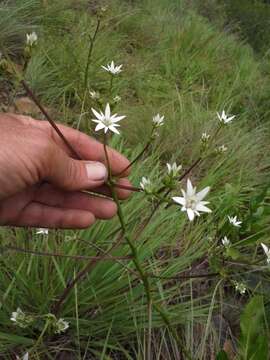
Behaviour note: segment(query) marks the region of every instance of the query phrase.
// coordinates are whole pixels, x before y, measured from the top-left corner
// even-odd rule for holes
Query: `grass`
[[[123,98],[116,110],[127,115],[122,137],[112,140],[112,145],[122,151],[131,159],[143,148],[151,130],[151,117],[158,112],[165,114],[166,123],[146,155],[132,171],[131,179],[136,186],[143,175],[158,180],[163,176],[165,161],[177,160],[186,170],[199,155],[201,133],[205,131],[213,133],[217,123],[216,112],[224,108],[237,116],[236,120],[215,138],[217,145],[225,144],[229,149],[225,155],[207,159],[189,175],[199,188],[211,185],[210,203],[213,213],[191,224],[173,206],[166,210],[163,206],[158,210],[149,225],[141,232],[142,225],[151,212],[152,205],[139,194],[135,194],[123,207],[129,234],[135,237],[140,261],[148,272],[164,278],[151,278],[154,299],[165,308],[171,323],[178,333],[192,359],[206,359],[217,355],[227,340],[234,345],[239,358],[246,358],[251,346],[241,333],[239,314],[253,296],[261,293],[264,297],[265,324],[269,318],[269,273],[259,243],[269,244],[269,140],[269,65],[255,58],[252,49],[232,35],[220,31],[218,27],[196,13],[192,6],[183,1],[151,0],[138,1],[118,1],[111,3],[98,35],[89,69],[88,86],[104,94],[110,78],[99,67],[112,59],[117,63],[123,63],[124,70],[113,91]],[[6,360],[31,349],[34,359],[57,359],[62,354],[70,354],[77,359],[145,359],[148,339],[148,324],[145,293],[141,283],[134,274],[134,265],[130,259],[115,261],[110,260],[94,262],[86,276],[69,295],[61,308],[59,316],[70,322],[70,330],[59,337],[46,333],[39,344],[35,346],[45,323],[37,321],[34,326],[23,329],[13,326],[10,320],[11,312],[19,307],[27,313],[40,316],[49,313],[67,286],[85,266],[89,259],[71,259],[74,255],[95,256],[103,253],[119,240],[119,222],[115,219],[109,222],[100,222],[85,231],[51,231],[48,238],[36,235],[34,229],[1,229],[0,286],[0,355]],[[87,35],[95,30],[94,2],[44,2],[26,0],[1,4],[0,9],[0,45],[19,63],[25,34],[33,29],[39,34],[39,43],[25,77],[42,101],[60,120],[84,131],[89,131],[89,108],[96,105],[90,97],[84,97],[84,73],[88,46]],[[183,354],[158,314],[153,310],[151,345],[152,359],[180,359]],[[232,230],[227,221],[227,215],[236,214],[243,222],[240,232]],[[234,250],[227,258],[219,240],[226,235],[230,237]],[[244,297],[235,293],[232,280],[243,281],[249,289]],[[128,256],[130,249],[121,241],[110,255],[115,256]],[[208,272],[219,275],[207,278],[186,278],[190,273],[200,275]],[[72,257],[39,256],[33,252],[54,253]],[[7,250],[8,245],[33,251],[29,253]],[[266,326],[257,332],[267,337],[269,333]],[[8,19],[1,14],[9,13]]]

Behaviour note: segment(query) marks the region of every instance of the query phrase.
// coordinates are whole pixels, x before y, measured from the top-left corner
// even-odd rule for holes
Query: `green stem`
[[[106,160],[108,167],[108,174],[109,172],[108,180],[108,184],[111,190],[113,198],[117,206],[117,213],[122,230],[123,236],[130,248],[134,265],[139,274],[145,290],[147,300],[148,310],[150,306],[154,308],[159,314],[162,319],[171,332],[175,339],[187,356],[187,359],[190,359],[190,357],[187,353],[177,333],[174,328],[173,328],[167,315],[163,309],[153,301],[151,294],[151,290],[149,281],[148,276],[144,271],[140,263],[137,250],[130,237],[127,233],[126,225],[125,224],[124,217],[121,205],[114,187],[111,184],[111,174],[109,158],[107,148],[107,138],[105,134],[104,139],[104,148]],[[150,313],[152,317],[152,312],[148,312],[148,316]],[[150,323],[150,319],[148,319],[148,323]]]
[[[48,327],[50,323],[50,321],[51,320],[47,319],[44,327],[36,342],[32,348],[29,352],[31,352],[36,349],[41,342],[45,333],[46,333]]]
[[[148,149],[151,144],[153,140],[153,133],[155,129],[155,126],[152,130],[151,135],[149,140],[146,144],[142,150],[130,163],[130,164],[125,167],[121,172],[117,174],[117,177],[119,177],[127,171],[133,164],[137,162]]]
[[[100,18],[98,18],[96,28],[93,37],[89,36],[90,40],[90,42],[87,59],[86,66],[84,74],[84,89],[86,92],[87,86],[88,76],[89,72],[89,68],[92,54],[94,45],[98,31],[99,31],[100,23],[101,22]]]
[[[110,80],[109,94],[109,98],[113,97],[112,96],[113,83],[114,75],[112,74],[111,73]]]

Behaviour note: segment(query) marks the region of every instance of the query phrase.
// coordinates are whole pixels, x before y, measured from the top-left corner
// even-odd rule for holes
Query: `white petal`
[[[117,134],[121,134],[119,132],[115,127],[116,126],[110,125],[109,128],[111,131]]]
[[[114,114],[111,118],[112,122],[117,122],[125,118],[127,116],[115,116],[118,114]]]
[[[187,196],[192,196],[194,193],[194,189],[190,180],[189,178],[187,181]]]
[[[261,245],[266,255],[268,256],[269,252],[269,250],[267,246],[263,243],[261,243]]]
[[[109,119],[110,117],[110,106],[108,102],[105,109],[105,115],[106,119]]]
[[[185,205],[186,203],[185,198],[183,197],[172,197],[172,200],[181,205]]]
[[[103,123],[99,122],[95,129],[95,131],[98,131],[105,128],[105,125]]]
[[[205,206],[200,203],[196,206],[196,210],[198,211],[210,213],[212,212],[212,210]]]
[[[102,112],[100,113],[98,113],[95,109],[91,108],[91,109],[93,113],[97,118],[97,119],[101,120],[105,117],[104,116]]]
[[[206,196],[210,189],[209,185],[208,187],[205,188],[196,194],[196,198],[200,201]]]
[[[188,208],[187,210],[187,214],[190,221],[193,221],[195,216],[194,211],[192,209]]]

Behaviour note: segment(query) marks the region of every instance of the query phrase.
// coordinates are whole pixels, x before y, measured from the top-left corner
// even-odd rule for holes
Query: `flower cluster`
[[[231,241],[226,237],[228,236],[223,236],[225,237],[221,240],[223,245],[225,248],[229,248],[231,245]]]
[[[234,287],[235,285],[235,290],[241,294],[242,295],[244,295],[245,294],[247,289],[245,285],[246,284],[240,283],[242,282],[233,281]]]
[[[103,69],[113,75],[115,75],[119,74],[122,70],[122,66],[123,66],[122,64],[117,66],[114,63],[114,61],[112,61],[111,64],[107,64],[107,66],[101,66]]]
[[[26,34],[26,44],[30,47],[34,47],[32,46],[36,45],[38,38],[36,32],[33,32],[29,34]]]
[[[173,164],[169,164],[169,163],[166,164],[168,171],[168,175],[173,178],[176,178],[179,174],[180,170],[181,172],[182,166],[183,165],[177,165],[175,161]]]
[[[151,180],[145,177],[142,177],[142,179],[140,183],[140,185],[142,189],[143,190],[147,193],[149,194],[152,193],[153,189],[153,183],[152,185]]]
[[[16,311],[14,312],[12,312],[10,320],[12,321],[18,326],[22,328],[25,328],[29,326],[34,320],[33,316],[27,315],[18,307]]]
[[[158,114],[154,116],[152,120],[155,127],[159,127],[164,125],[164,116],[162,116],[159,114]]]
[[[54,324],[54,329],[56,334],[59,334],[66,331],[69,327],[69,323],[62,318],[58,319]]]
[[[217,115],[220,122],[224,125],[225,125],[231,122],[235,117],[235,115],[229,116],[226,114],[224,110],[223,109],[222,113],[218,113],[217,111]]]
[[[237,219],[237,216],[231,217],[232,216],[228,216],[229,223],[236,227],[241,227],[242,222]]]

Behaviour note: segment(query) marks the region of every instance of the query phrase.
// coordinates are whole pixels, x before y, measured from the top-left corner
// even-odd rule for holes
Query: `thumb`
[[[46,177],[50,182],[58,187],[63,189],[72,191],[79,190],[83,190],[97,187],[103,184],[107,179],[107,170],[104,164],[100,162],[92,161],[75,160],[75,159],[69,157],[67,154],[57,147],[56,146],[56,150],[50,160],[50,164],[48,173]]]

